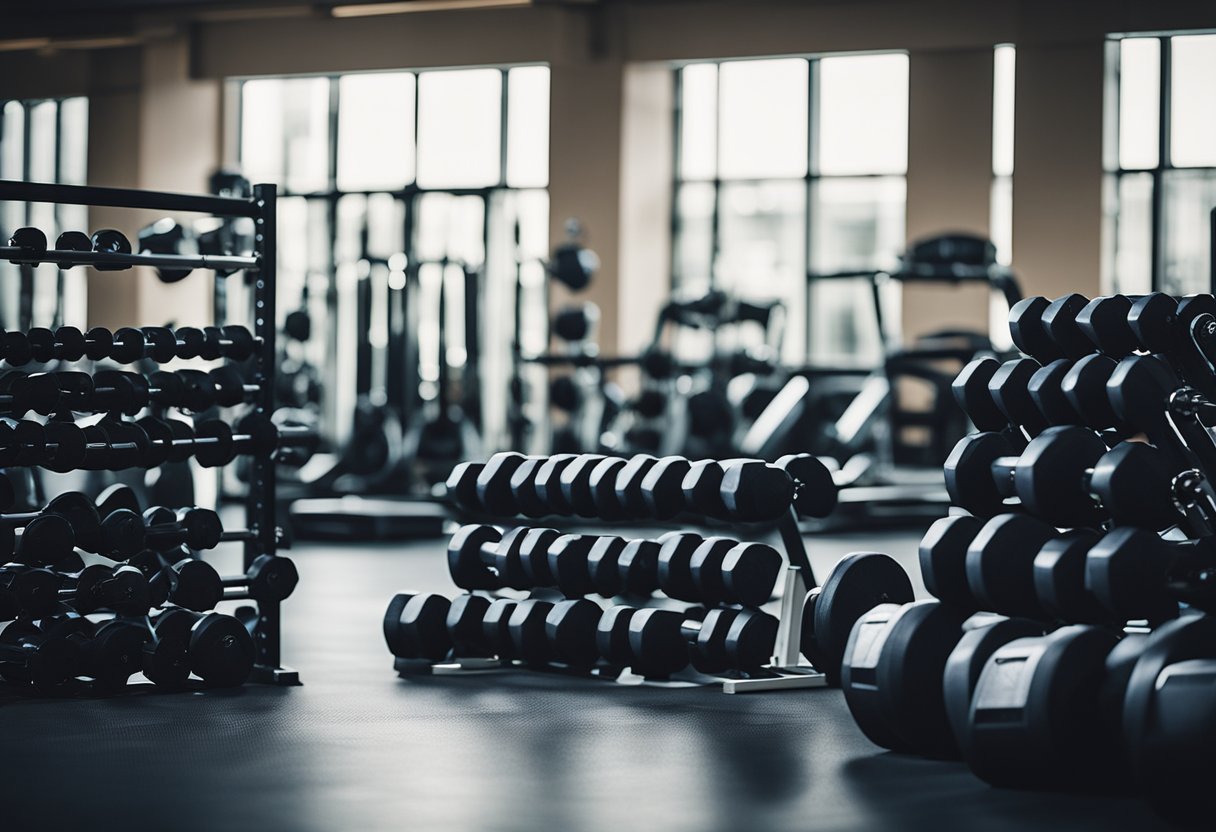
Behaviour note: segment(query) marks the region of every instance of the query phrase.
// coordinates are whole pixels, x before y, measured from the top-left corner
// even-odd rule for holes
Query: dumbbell
[[[745,542],[723,537],[704,538],[692,533],[669,533],[662,539],[657,559],[659,588],[669,597],[709,605],[728,603],[757,607],[770,600],[783,563],[781,554],[767,544]]]
[[[224,584],[213,566],[190,556],[189,550],[178,550],[176,559],[167,558],[159,552],[148,549],[140,552],[130,558],[125,565],[138,569],[147,581],[151,607],[160,607],[168,603],[194,611],[203,612],[214,609],[224,597]],[[79,556],[80,568],[100,566],[115,570],[124,564],[99,555],[88,554]]]
[[[607,597],[623,594],[648,597],[658,588],[658,554],[661,543],[651,540],[633,540],[607,535],[564,534],[554,529],[533,529],[526,534],[520,549],[520,557],[528,564],[527,571],[572,598],[594,593]],[[530,565],[543,559],[544,564]]]
[[[772,465],[759,460],[741,459],[721,461],[704,460],[692,463],[679,485],[686,509],[712,517],[743,521],[776,519],[792,504],[801,517],[827,517],[836,506],[837,492],[830,470],[816,458],[808,454],[794,454],[781,457]]]
[[[147,627],[129,620],[117,619],[96,623],[75,612],[64,612],[38,622],[40,630],[51,637],[63,638],[77,649],[77,666],[73,675],[92,678],[92,692],[106,694],[111,693],[126,685],[132,675],[144,669],[145,643],[148,639]]]
[[[48,242],[45,233],[40,229],[33,227],[22,227],[15,230],[8,241],[8,247],[20,249],[15,253],[9,253],[10,262],[20,265],[36,265],[40,263],[48,248]]]
[[[123,233],[115,229],[102,229],[92,233],[92,250],[97,253],[111,255],[129,255],[133,252],[130,242]],[[102,262],[94,263],[93,267],[99,271],[110,271],[125,270],[131,268],[131,264],[117,263]]]
[[[1212,571],[1216,564],[1216,548],[1210,538],[1168,542],[1149,530],[1120,527],[1108,532],[1090,548],[1085,564],[1085,579],[1087,587],[1113,616],[1122,620],[1151,619],[1159,616],[1162,609],[1175,609],[1178,600],[1203,602],[1211,596]]]
[[[28,622],[15,622],[6,626],[0,633],[0,676],[11,682],[31,687],[40,694],[51,694],[62,690],[75,676],[79,659],[78,650],[64,638],[47,635]]]
[[[390,650],[398,659],[438,661],[452,653],[458,657],[498,657],[506,661],[518,659],[528,664],[538,665],[549,661],[552,655],[545,632],[545,620],[553,605],[539,600],[516,601],[508,599],[489,600],[481,596],[465,595],[451,601],[441,595],[400,593],[391,600],[383,622],[384,636]]]
[[[1200,829],[1211,817],[1212,797],[1208,782],[1213,717],[1212,694],[1216,679],[1216,625],[1210,615],[1188,615],[1161,626],[1149,635],[1128,680],[1122,704],[1121,734],[1123,757],[1135,786],[1148,796],[1154,807],[1177,824]]]
[[[1031,393],[1032,380],[1041,369],[1038,363],[1030,359],[1016,359],[1001,363],[989,356],[968,362],[951,384],[953,397],[975,426],[983,431],[997,431],[1008,432],[1021,443],[1025,440],[1023,430],[1031,436],[1036,435],[1049,424]]]
[[[961,743],[965,759],[975,774],[992,785],[1023,787],[1076,787],[1089,789],[1125,783],[1127,771],[1121,758],[1118,731],[1121,707],[1128,681],[1144,645],[1144,635],[1129,635],[1121,640],[1117,631],[1085,625],[1068,625],[1043,636],[1018,638],[1000,647],[988,658],[975,686]]]
[[[52,415],[61,408],[61,391],[57,380],[54,375],[45,373],[29,374],[18,371],[9,371],[0,376],[0,411],[16,417],[20,417],[31,411],[44,415]]]
[[[152,605],[147,579],[138,568],[123,565],[112,568],[97,564],[85,567],[81,572],[64,576],[57,591],[60,601],[69,605],[78,613],[86,614],[108,609],[123,615],[145,615]]]
[[[1034,438],[1019,455],[1004,434],[982,433],[967,435],[954,447],[944,467],[947,488],[953,503],[978,516],[990,516],[1010,509],[1004,499],[1016,495],[1024,508],[1056,526],[1092,526],[1111,518],[1120,522],[1162,529],[1180,520],[1174,501],[1173,477],[1166,460],[1156,448],[1140,443],[1123,443],[1112,450],[1091,430],[1074,426],[1054,426]],[[1128,478],[1133,470],[1138,478]]]
[[[20,617],[37,619],[51,613],[58,604],[58,594],[59,578],[49,570],[17,564],[6,564],[0,567],[0,622]]]
[[[242,576],[222,579],[223,595],[222,600],[227,601],[251,599],[263,605],[278,603],[291,596],[299,582],[299,576],[297,568],[291,559],[277,555],[263,554],[256,557]]]
[[[70,422],[49,422],[44,426],[34,422],[0,422],[0,466],[23,465],[41,465],[52,470],[118,470],[129,467],[145,467],[163,454],[185,449],[204,467],[218,467],[230,463],[238,453],[264,456],[285,448],[312,450],[318,439],[315,430],[303,426],[277,425],[269,418],[251,413],[238,423],[236,430],[222,420],[209,420],[199,423],[189,438],[150,438],[140,425],[132,422],[107,421],[105,427],[82,428]],[[121,439],[109,433],[122,432]]]
[[[1020,351],[1044,364],[1061,358],[1076,359],[1093,352],[1096,348],[1078,325],[1077,318],[1089,302],[1087,298],[1074,293],[1049,300],[1040,296],[1024,298],[1011,307],[1009,315],[1010,332],[1014,343]]]
[[[862,614],[852,627],[842,660],[841,681],[847,706],[862,732],[875,744],[891,750],[939,758],[957,757],[959,748],[951,730],[944,677],[948,661],[968,631],[985,631],[984,637],[1001,643],[1005,638],[1042,633],[1042,625],[1018,619],[998,630],[990,628],[1003,619],[989,614],[972,615],[965,610],[933,599],[903,603],[883,603]],[[975,664],[975,651],[991,652],[997,645],[972,645],[971,661],[956,663],[956,681],[967,682],[966,670]]]
[[[728,669],[754,673],[768,663],[772,655],[778,628],[778,619],[762,611],[721,608],[709,610],[701,620],[668,610],[648,608],[636,610],[628,619],[629,666],[636,674],[647,677],[667,677],[682,670],[691,663],[700,672],[719,673]]]
[[[209,687],[234,687],[243,684],[252,672],[256,654],[253,638],[245,625],[234,617],[215,612],[203,614],[195,613],[182,609],[169,609],[154,619],[153,626],[157,639],[170,639],[187,642],[189,669]]]
[[[95,552],[131,554],[139,550],[139,538],[130,525],[130,513],[117,510],[101,518],[91,500],[81,492],[66,492],[51,499],[41,511],[0,515],[0,552],[10,554],[17,552],[23,562],[37,565],[57,562],[70,555],[74,547]],[[24,528],[19,545],[15,532],[16,528]]]
[[[177,357],[184,358],[200,358],[207,360],[226,358],[239,362],[247,359],[252,356],[259,342],[245,327],[231,325],[222,327],[205,327],[201,329],[190,327],[179,328],[175,334],[177,341],[176,347]]]

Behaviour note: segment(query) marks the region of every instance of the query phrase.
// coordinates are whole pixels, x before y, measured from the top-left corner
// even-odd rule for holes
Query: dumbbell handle
[[[685,639],[691,642],[695,642],[701,632],[702,626],[702,622],[695,619],[686,619],[681,625],[681,633]]]

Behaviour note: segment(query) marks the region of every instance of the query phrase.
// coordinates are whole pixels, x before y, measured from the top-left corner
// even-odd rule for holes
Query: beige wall
[[[988,236],[992,174],[992,121],[976,114],[991,113],[993,96],[993,52],[991,48],[959,50],[915,50],[909,54],[909,118],[907,196],[907,239],[911,241],[948,231],[962,231]],[[923,285],[909,284],[903,290],[903,335],[908,341],[929,331],[947,328],[975,328],[988,317],[989,289],[971,284],[956,288],[939,284]]]

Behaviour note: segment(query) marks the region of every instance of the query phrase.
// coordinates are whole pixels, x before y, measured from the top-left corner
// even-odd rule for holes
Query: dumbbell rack
[[[252,283],[254,291],[254,334],[257,347],[250,361],[250,383],[260,388],[252,402],[254,415],[269,419],[274,411],[276,352],[276,186],[269,184],[254,185],[250,199],[123,189],[0,180],[0,202],[31,202],[206,214],[224,218],[251,218],[255,223],[254,252],[247,256],[131,254],[50,250],[32,262],[28,252],[12,246],[0,246],[0,259],[28,263],[52,263],[123,269],[135,266],[257,273]],[[272,455],[256,456],[251,459],[246,507],[246,528],[254,533],[245,543],[243,561],[246,569],[261,555],[274,555],[282,532],[276,522],[276,464]],[[298,672],[281,664],[281,614],[279,602],[259,602],[254,638],[256,657],[252,681],[280,685],[299,685]]]

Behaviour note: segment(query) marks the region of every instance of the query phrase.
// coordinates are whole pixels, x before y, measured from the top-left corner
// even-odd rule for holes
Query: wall
[[[665,218],[669,137],[660,117],[671,81],[658,67],[671,60],[852,50],[908,49],[911,62],[907,230],[913,236],[960,228],[984,231],[988,209],[992,45],[1009,42],[1018,45],[1014,241],[1013,264],[1030,292],[1098,291],[1102,42],[1108,33],[1216,27],[1216,7],[1208,0],[1149,4],[1132,0],[1017,0],[1000,4],[957,0],[701,0],[697,2],[639,1],[596,6],[558,6],[415,14],[334,21],[308,8],[263,20],[147,21],[142,31],[156,33],[140,53],[140,79],[130,86],[100,87],[98,68],[123,62],[132,50],[56,53],[0,52],[0,94],[62,94],[95,91],[108,106],[93,108],[91,168],[97,180],[147,187],[200,188],[199,174],[219,158],[220,81],[228,76],[543,61],[553,64],[551,166],[552,225],[557,239],[567,215],[584,218],[604,266],[593,298],[603,307],[606,350],[636,344],[632,322],[649,318],[670,245]],[[940,297],[911,292],[903,321],[910,334],[940,322]],[[138,132],[102,122],[101,113],[137,114]],[[981,314],[979,300],[966,299],[958,310]],[[98,297],[97,315],[105,316],[107,301]],[[156,45],[169,33],[171,46]]]

